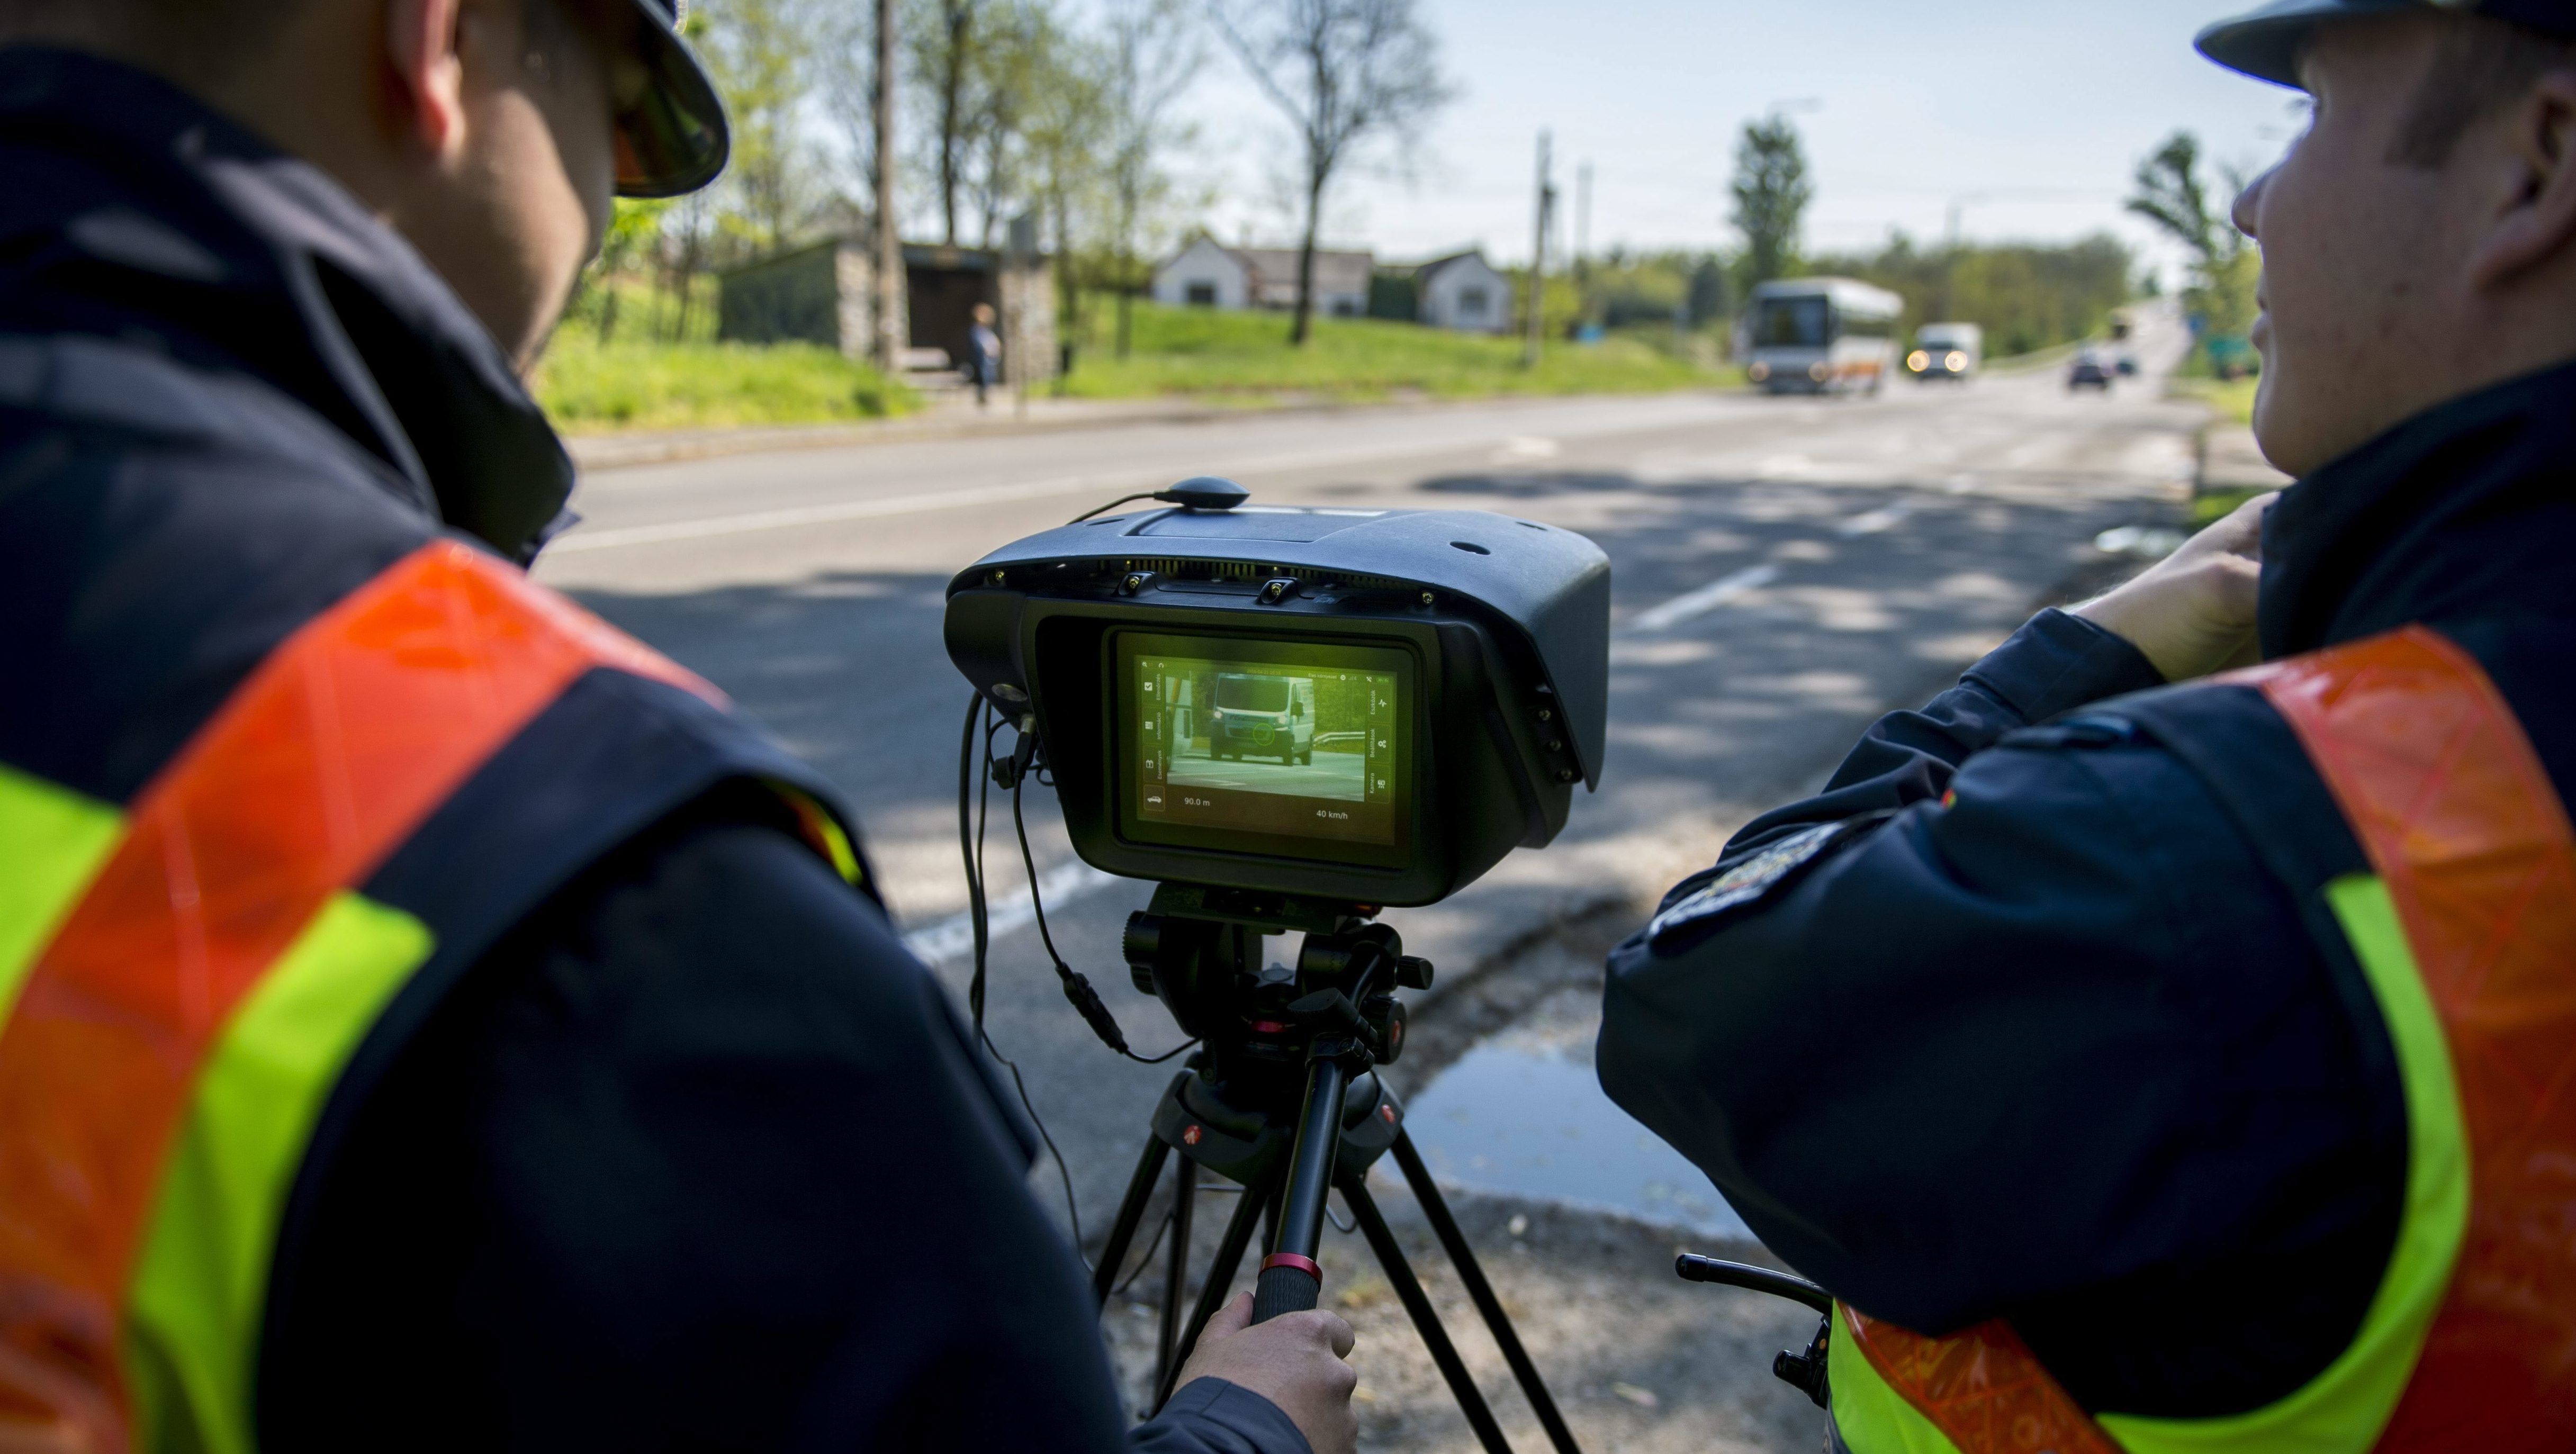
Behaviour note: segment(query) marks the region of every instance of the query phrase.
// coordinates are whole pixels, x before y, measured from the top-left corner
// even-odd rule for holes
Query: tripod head
[[[1186,1034],[1203,1042],[1202,1072],[1221,1095],[1244,1104],[1270,1102],[1303,1085],[1306,1066],[1317,1057],[1344,1062],[1352,1072],[1395,1061],[1404,1047],[1405,1013],[1398,990],[1428,990],[1435,974],[1428,960],[1405,954],[1397,931],[1374,920],[1375,908],[1274,893],[1164,882],[1146,910],[1130,915],[1123,949],[1136,987],[1161,997]],[[1265,963],[1264,936],[1287,933],[1305,936],[1292,964]]]

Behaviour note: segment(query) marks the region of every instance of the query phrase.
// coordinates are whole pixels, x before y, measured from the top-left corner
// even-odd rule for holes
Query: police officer
[[[0,709],[0,1450],[472,1449],[1347,1450],[1349,1329],[1320,1312],[1250,1327],[1244,1302],[1214,1325],[1161,1418],[1126,1433],[1079,1266],[1027,1190],[1028,1139],[940,990],[893,936],[829,790],[729,712],[713,689],[523,577],[570,489],[568,458],[520,383],[602,232],[611,196],[685,193],[724,165],[726,119],[664,0],[0,0]]]
[[[2266,249],[2258,438],[2297,485],[2239,512],[2127,586],[2071,612],[2046,611],[1922,710],[1883,718],[1817,796],[1755,820],[1613,957],[1598,1064],[1611,1095],[1704,1167],[1770,1249],[1838,1295],[1827,1364],[1835,1436],[1852,1452],[2576,1449],[2576,845],[2566,808],[2576,777],[2576,11],[2566,0],[2284,0],[2200,36],[2211,59],[2312,98],[2308,133],[2237,202],[2235,220]]]

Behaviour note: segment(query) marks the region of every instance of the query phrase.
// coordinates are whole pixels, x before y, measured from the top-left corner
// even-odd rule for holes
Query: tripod
[[[1490,1454],[1510,1454],[1510,1446],[1365,1184],[1368,1169],[1389,1150],[1558,1454],[1580,1451],[1403,1125],[1403,1108],[1374,1072],[1401,1052],[1405,1024],[1397,988],[1428,989],[1433,967],[1403,953],[1395,932],[1356,910],[1277,896],[1165,884],[1127,926],[1126,956],[1138,986],[1159,994],[1203,1047],[1166,1089],[1095,1272],[1094,1293],[1105,1305],[1168,1160],[1176,1153],[1153,1404],[1167,1400],[1187,1354],[1228,1294],[1259,1217],[1269,1249],[1256,1281],[1254,1321],[1317,1306],[1323,1277],[1317,1258],[1328,1192],[1337,1188],[1480,1442]],[[1181,1324],[1194,1204],[1202,1167],[1243,1188],[1186,1325]],[[1261,964],[1262,934],[1278,930],[1305,933],[1296,967]]]

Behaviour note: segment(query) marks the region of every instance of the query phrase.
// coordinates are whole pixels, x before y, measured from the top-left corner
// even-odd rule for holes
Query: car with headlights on
[[[1905,360],[1906,369],[1915,379],[1964,382],[1975,374],[1982,365],[1982,328],[1977,324],[1962,322],[1924,323],[1916,330],[1915,345]]]

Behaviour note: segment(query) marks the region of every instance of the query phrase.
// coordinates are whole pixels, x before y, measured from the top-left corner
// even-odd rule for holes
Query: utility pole
[[[1963,218],[1968,205],[1986,200],[1982,194],[1964,193],[1953,196],[1948,202],[1944,245],[1942,255],[1942,284],[1938,311],[1941,321],[1955,318],[1956,278],[1962,241]]]
[[[1587,159],[1578,165],[1575,228],[1572,263],[1582,321],[1587,326],[1592,324],[1589,249],[1593,167]]]
[[[1537,147],[1534,242],[1526,292],[1525,309],[1526,336],[1523,367],[1534,368],[1539,360],[1544,330],[1543,311],[1546,244],[1554,198],[1551,176],[1551,139],[1548,131],[1539,132]]]
[[[1589,160],[1579,163],[1577,177],[1577,195],[1573,262],[1578,274],[1588,267],[1593,168]]]
[[[1033,285],[1030,274],[1036,271],[1038,219],[1034,209],[1011,219],[1007,224],[1004,280],[999,293],[1004,305],[1004,377],[1013,389],[1015,417],[1025,420],[1028,410],[1028,381],[1038,366],[1024,328],[1028,292]]]
[[[891,376],[898,370],[901,352],[906,344],[906,281],[901,249],[894,180],[894,85],[896,77],[894,0],[875,0],[872,181],[875,214],[874,331],[871,352],[877,366]]]

